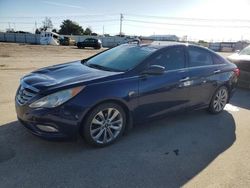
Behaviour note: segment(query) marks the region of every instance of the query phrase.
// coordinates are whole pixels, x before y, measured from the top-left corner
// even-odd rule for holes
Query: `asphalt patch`
[[[15,151],[13,149],[1,146],[0,147],[0,163],[7,161],[15,157]]]

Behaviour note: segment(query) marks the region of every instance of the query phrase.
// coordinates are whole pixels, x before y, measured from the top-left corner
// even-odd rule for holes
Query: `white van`
[[[45,31],[42,31],[40,37],[40,44],[43,45],[59,45],[59,35],[57,33]]]

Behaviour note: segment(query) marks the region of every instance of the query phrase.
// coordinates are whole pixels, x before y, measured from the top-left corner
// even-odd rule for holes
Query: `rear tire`
[[[224,108],[228,101],[229,96],[228,89],[224,86],[223,86],[218,89],[217,89],[212,98],[209,106],[208,111],[213,114],[217,114],[223,111]]]
[[[88,116],[84,122],[82,131],[82,135],[87,143],[98,147],[103,147],[111,144],[118,140],[124,132],[126,124],[126,115],[122,107],[117,104],[113,103],[103,103],[105,104],[101,104],[93,109],[88,115]]]

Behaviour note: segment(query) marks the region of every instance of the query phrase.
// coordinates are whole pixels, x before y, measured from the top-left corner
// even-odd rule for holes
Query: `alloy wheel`
[[[226,89],[224,88],[220,88],[222,89],[218,90],[215,96],[213,103],[213,107],[216,112],[218,112],[222,111],[227,103],[228,99],[228,93]]]
[[[122,129],[123,125],[123,118],[121,113],[115,108],[108,108],[98,112],[94,117],[91,122],[90,129],[90,134],[92,138],[95,142],[100,144],[104,144],[108,143],[112,141],[118,136]]]

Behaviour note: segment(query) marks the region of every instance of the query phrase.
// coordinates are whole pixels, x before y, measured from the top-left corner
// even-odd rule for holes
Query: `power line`
[[[91,23],[106,22],[118,22],[118,20],[116,19],[109,19],[107,20],[96,20],[82,21],[84,23]],[[0,22],[1,23],[9,23],[24,24],[30,24],[34,25],[34,22]],[[53,22],[53,24],[60,24],[63,22]],[[42,24],[42,22],[37,22],[37,24]]]
[[[180,17],[167,17],[161,16],[145,15],[131,14],[127,14],[125,15],[129,17],[133,17],[150,18],[155,18],[160,19],[173,20],[190,21],[201,21],[218,22],[231,22],[229,23],[236,22],[245,22],[250,23],[250,20],[242,19],[222,19],[218,18],[218,19],[213,18],[215,19],[209,18],[211,19],[205,18],[196,18]]]
[[[141,23],[152,24],[165,25],[178,26],[195,27],[210,27],[227,28],[250,28],[250,26],[244,25],[233,25],[235,26],[229,25],[213,25],[209,24],[211,25],[205,24],[207,25],[201,24],[192,24],[176,23],[160,22],[151,21],[147,21],[131,19],[124,19],[124,21],[133,22]]]
[[[5,18],[5,19],[7,18],[12,19],[10,18],[19,19],[31,19],[31,18],[33,19],[40,18],[42,19],[46,17],[53,18],[58,18],[73,17],[84,17],[88,18],[93,17],[105,17],[116,16],[119,14],[95,14],[97,15],[91,14],[79,14],[71,15],[67,15],[63,14],[65,15],[53,15],[49,16],[51,15],[43,16],[0,16],[0,18]]]

